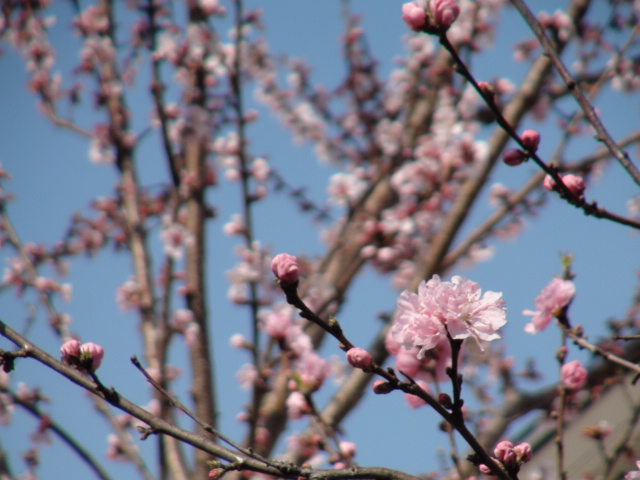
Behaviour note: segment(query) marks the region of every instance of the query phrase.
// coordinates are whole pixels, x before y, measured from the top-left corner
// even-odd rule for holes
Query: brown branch
[[[636,184],[640,185],[640,172],[630,159],[627,153],[620,149],[610,135],[601,121],[581,88],[571,76],[559,56],[560,49],[556,49],[550,40],[542,27],[523,0],[511,0],[511,2],[523,17],[538,39],[543,47],[545,55],[549,58],[580,106],[589,121],[597,132],[597,140],[605,144],[613,156],[630,175]],[[579,23],[574,20],[576,26]]]

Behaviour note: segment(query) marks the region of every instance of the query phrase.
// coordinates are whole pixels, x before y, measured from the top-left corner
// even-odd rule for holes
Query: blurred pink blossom
[[[435,22],[440,28],[448,28],[456,20],[460,13],[460,8],[455,0],[430,0],[429,6]]]
[[[561,382],[567,389],[574,390],[578,390],[582,388],[586,385],[587,377],[587,372],[582,365],[580,361],[574,360],[563,365],[561,369]]]
[[[533,316],[531,322],[525,326],[525,332],[534,334],[545,329],[549,324],[552,317],[560,313],[560,309],[568,305],[575,293],[575,289],[574,284],[570,281],[555,277],[542,291],[535,299],[535,303],[536,311],[524,310],[522,314]]]
[[[427,13],[424,7],[420,5],[419,1],[414,1],[403,4],[402,9],[402,18],[410,29],[416,31],[420,30],[427,22]]]
[[[303,394],[297,391],[293,391],[295,392],[290,393],[288,397],[286,402],[287,410],[287,414],[290,419],[295,420],[301,419],[304,415],[311,412],[311,410]]]
[[[408,405],[412,408],[419,408],[427,403],[421,398],[413,394],[405,393],[405,399]],[[428,386],[425,382],[419,380],[416,382],[427,394],[431,394],[430,390]]]

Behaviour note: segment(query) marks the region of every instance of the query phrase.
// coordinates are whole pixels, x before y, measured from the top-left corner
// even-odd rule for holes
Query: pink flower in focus
[[[416,1],[403,4],[402,9],[402,18],[407,25],[411,30],[418,31],[426,24],[427,20],[427,13],[425,9]]]
[[[519,149],[511,148],[513,149],[508,149],[503,152],[502,157],[504,163],[510,166],[517,166],[525,162],[528,158],[525,152]]]
[[[423,358],[427,350],[434,348],[447,333],[454,339],[474,338],[481,348],[480,341],[490,341],[501,337],[495,332],[506,323],[506,308],[499,292],[486,292],[481,297],[481,290],[476,283],[459,276],[454,276],[451,282],[443,282],[435,275],[427,282],[420,282],[417,295],[405,290],[398,299],[398,307],[395,320],[391,330],[392,337],[407,350],[419,346],[418,358]]]
[[[363,349],[359,348],[352,348],[347,351],[346,356],[349,364],[355,368],[360,368],[365,369],[369,367],[372,363],[372,357],[368,352]]]
[[[514,447],[517,461],[520,465],[526,463],[530,461],[532,457],[532,449],[529,443],[524,442]]]
[[[561,369],[561,382],[565,388],[572,390],[578,390],[582,388],[586,385],[587,377],[587,372],[582,365],[580,361],[574,360],[564,365]]]
[[[92,372],[98,369],[102,361],[104,355],[104,351],[103,347],[92,342],[88,342],[90,343],[85,343],[80,346],[80,361],[83,368],[87,370]]]
[[[427,403],[421,398],[415,395],[405,393],[405,399],[408,405],[412,408],[419,408]],[[426,393],[431,394],[430,390],[428,386],[425,382],[419,380],[416,382]]]
[[[535,130],[528,129],[523,132],[521,136],[522,143],[525,148],[530,151],[533,152],[537,151],[539,145],[540,139],[540,134]]]
[[[580,177],[572,174],[568,174],[561,177],[564,184],[574,195],[578,197],[582,196],[586,187],[584,180]],[[553,190],[557,190],[557,186],[555,180],[549,175],[547,175],[544,180],[543,183],[544,188],[551,191]]]
[[[297,282],[299,278],[299,269],[296,257],[285,253],[276,255],[272,261],[271,267],[274,274],[281,282],[292,283]]]
[[[66,342],[62,345],[60,349],[62,362],[69,365],[76,365],[80,355],[80,349],[81,343],[77,340],[73,339]]]
[[[497,459],[505,465],[511,465],[515,462],[516,458],[516,454],[514,450],[514,446],[511,442],[507,441],[500,441],[494,450],[494,454]]]
[[[435,22],[440,28],[447,28],[456,20],[460,13],[460,8],[455,0],[430,0],[429,6]]]
[[[536,311],[524,310],[522,314],[533,316],[531,322],[525,326],[525,332],[534,334],[545,329],[548,325],[552,317],[560,313],[560,309],[568,305],[575,293],[575,288],[573,282],[555,277],[542,291],[535,299],[535,303]]]

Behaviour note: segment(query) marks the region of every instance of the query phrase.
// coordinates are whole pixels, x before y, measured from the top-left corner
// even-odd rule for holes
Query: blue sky
[[[533,307],[534,298],[553,276],[560,273],[559,253],[573,253],[577,292],[571,311],[573,322],[583,324],[591,339],[604,332],[603,321],[624,315],[638,280],[638,236],[625,227],[589,218],[552,196],[539,218],[527,220],[528,226],[515,241],[495,241],[496,253],[491,261],[457,272],[479,283],[484,290],[502,291],[508,307],[508,323],[503,332],[507,349],[523,367],[526,357],[535,357],[548,383],[558,377],[553,355],[559,344],[559,333],[552,329],[532,337],[521,331],[527,320],[520,311]],[[23,241],[51,244],[62,236],[74,211],[87,212],[90,200],[111,194],[115,175],[111,168],[89,163],[87,141],[50,125],[38,111],[25,85],[27,77],[19,58],[6,47],[4,58],[0,59],[0,133],[0,162],[14,177],[2,187],[16,196],[8,211]],[[132,354],[142,354],[134,315],[120,313],[115,304],[115,290],[131,274],[126,256],[105,252],[95,258],[74,259],[67,281],[74,285],[73,302],[59,307],[73,316],[73,329],[85,339],[102,344],[107,352],[99,377],[131,399],[145,404],[148,400],[148,389],[128,360]],[[345,438],[358,443],[357,461],[362,465],[381,465],[417,473],[438,467],[438,453],[447,457],[447,439],[437,431],[435,414],[426,409],[409,410],[400,394],[381,397],[369,396],[345,424]],[[239,405],[248,399],[233,378],[237,369],[249,359],[227,346],[231,334],[249,331],[249,311],[227,305],[225,272],[237,261],[230,252],[238,241],[222,235],[222,225],[241,208],[238,186],[225,184],[211,192],[211,202],[218,207],[219,216],[210,226],[211,253],[208,268],[215,351],[221,395],[222,431],[240,440],[244,431],[235,420]],[[329,86],[335,86],[344,69],[339,42],[341,29],[340,2],[297,2],[290,0],[273,0],[262,7],[271,50],[305,58],[314,67],[313,76]],[[46,408],[58,422],[71,425],[70,429],[104,461],[107,429],[103,420],[97,418],[84,394],[33,362],[21,361],[13,381],[37,385],[55,400]],[[318,164],[309,146],[294,146],[286,133],[266,111],[260,122],[249,130],[253,152],[266,155],[295,184],[308,186],[311,197],[322,201],[328,176],[335,170]],[[321,254],[324,248],[313,221],[299,214],[287,199],[274,193],[269,200],[256,206],[256,237],[274,252]],[[349,337],[364,347],[378,326],[377,313],[393,310],[398,293],[366,269],[359,277],[339,317]],[[379,60],[383,78],[393,66],[393,58],[402,53],[401,37],[408,32],[400,19],[400,1],[353,1],[353,10],[361,12],[372,50]],[[504,75],[516,83],[524,69],[511,61],[510,44],[526,32],[524,23],[509,9],[493,48],[474,61],[473,69],[479,79]],[[586,194],[613,211],[624,213],[626,200],[637,193],[637,186],[614,164]],[[622,138],[637,122],[637,99],[609,91],[597,105],[614,138]],[[87,471],[57,442],[40,448],[43,478],[84,478]],[[1,427],[0,442],[10,453],[14,474],[24,471],[19,454],[29,445],[27,439],[35,424],[23,413],[18,411],[11,426]],[[60,47],[58,61],[65,75],[78,54],[68,29],[70,9],[66,3],[54,3],[52,10],[58,18],[52,39]],[[149,185],[165,177],[154,138],[141,147],[139,158],[143,181]],[[0,317],[10,325],[21,330],[30,307],[6,290],[0,298]],[[47,327],[44,315],[40,314],[28,337],[56,356],[59,345]],[[491,178],[515,189],[535,170],[531,164],[515,169],[499,167]],[[544,158],[552,152],[559,133],[552,120],[542,126],[528,120],[524,126],[538,128],[543,138],[539,154]],[[143,126],[150,111],[144,80],[139,82],[132,104],[136,113],[134,125]],[[568,150],[575,159],[600,147],[588,137]],[[483,203],[473,212],[468,229],[481,220],[489,210]],[[114,478],[132,474],[130,465],[115,465]],[[535,8],[553,10],[558,2],[538,1]],[[330,342],[322,353],[340,355],[338,348]],[[182,352],[176,348],[171,363],[183,364]],[[570,359],[586,359],[586,354],[571,350]],[[0,262],[13,254],[8,248],[0,251]],[[151,453],[155,447],[149,441],[139,447]],[[91,113],[81,112],[78,119],[91,121]],[[185,392],[185,375],[175,390]],[[301,431],[306,424],[300,422],[292,427]],[[0,348],[8,348],[8,343],[0,338]],[[570,100],[562,106],[571,112]],[[265,2],[247,2],[249,7]]]

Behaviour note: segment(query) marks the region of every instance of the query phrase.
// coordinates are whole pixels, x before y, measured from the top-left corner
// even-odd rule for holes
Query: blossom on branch
[[[352,348],[347,351],[346,355],[347,359],[351,366],[358,368],[368,368],[372,363],[372,357],[367,351],[360,348]]]
[[[460,8],[455,0],[430,0],[429,6],[435,22],[440,28],[448,28],[456,20],[460,13]]]
[[[585,386],[587,381],[587,372],[578,359],[564,364],[561,369],[561,382],[564,387],[570,390],[579,390]]]
[[[581,177],[572,174],[568,174],[561,177],[563,183],[575,196],[579,197],[583,195],[586,185],[584,181]],[[555,180],[549,175],[547,175],[544,180],[543,185],[547,190],[558,190]]]
[[[418,1],[414,1],[403,4],[402,9],[402,18],[410,29],[415,31],[419,31],[422,27],[426,25],[427,21],[427,13],[424,7],[420,5]]]
[[[549,283],[535,299],[535,303],[536,311],[524,310],[522,314],[533,316],[531,323],[525,325],[525,332],[534,334],[545,329],[548,325],[552,317],[560,314],[562,308],[568,305],[575,293],[575,285],[570,281],[561,279],[556,277]]]
[[[450,282],[442,282],[439,276],[435,275],[427,282],[421,282],[416,293],[405,291],[399,296],[396,317],[391,330],[392,338],[407,350],[419,346],[418,358],[423,358],[426,351],[435,347],[443,337],[449,336],[453,339],[461,340],[470,337],[476,340],[481,349],[480,341],[490,341],[501,337],[495,332],[506,323],[506,308],[501,293],[488,291],[483,296],[479,285],[461,276],[454,276]]]
[[[280,281],[288,283],[293,283],[298,281],[299,277],[299,269],[296,257],[285,253],[276,255],[272,261],[271,267],[274,274]]]

